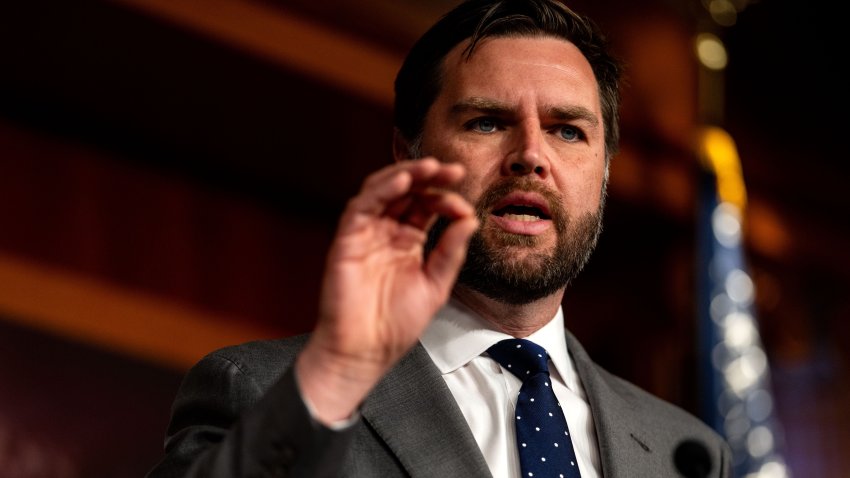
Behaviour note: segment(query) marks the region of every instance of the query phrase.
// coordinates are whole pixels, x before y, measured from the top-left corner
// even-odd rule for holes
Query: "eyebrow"
[[[471,97],[462,100],[452,106],[451,113],[457,115],[472,111],[481,112],[497,115],[505,115],[511,112],[511,108],[505,103],[492,99],[480,97]]]
[[[481,97],[471,97],[462,100],[452,106],[450,111],[454,115],[459,115],[473,111],[480,112],[497,116],[505,116],[510,114],[514,109],[506,103],[493,99]],[[582,120],[587,122],[593,127],[599,126],[599,119],[592,111],[582,106],[574,106],[550,106],[545,109],[546,114],[551,117],[564,121],[575,120]]]
[[[584,120],[594,127],[599,126],[599,119],[593,112],[586,108],[581,106],[553,106],[546,109],[548,115],[560,120]]]

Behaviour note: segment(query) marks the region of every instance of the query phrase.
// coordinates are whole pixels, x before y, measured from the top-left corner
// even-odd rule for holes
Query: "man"
[[[574,337],[565,331],[561,301],[567,285],[585,264],[600,231],[609,159],[617,149],[618,67],[593,24],[552,0],[469,0],[445,16],[413,47],[396,80],[394,164],[369,176],[343,213],[326,263],[317,328],[308,336],[250,343],[213,352],[188,373],[175,401],[166,444],[166,457],[148,477],[337,476],[532,477],[524,457],[525,438],[518,439],[523,383],[490,347],[504,339],[524,338],[546,349],[549,372],[544,379],[566,416],[566,443],[559,438],[550,461],[567,452],[570,477],[651,477],[678,476],[673,457],[677,444],[695,439],[711,473],[691,476],[728,476],[729,454],[724,442],[697,419],[602,370],[590,360]]]

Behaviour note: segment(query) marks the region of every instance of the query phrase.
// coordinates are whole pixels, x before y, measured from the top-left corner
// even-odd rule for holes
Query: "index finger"
[[[454,163],[442,163],[433,158],[425,158],[396,163],[370,175],[364,182],[360,192],[349,205],[355,210],[362,213],[380,215],[391,209],[396,209],[393,204],[415,193],[420,193],[430,188],[442,188],[453,185],[462,179],[465,174],[465,169],[461,165]]]

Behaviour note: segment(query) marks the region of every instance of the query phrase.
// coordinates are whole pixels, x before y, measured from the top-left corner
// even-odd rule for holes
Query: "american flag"
[[[743,242],[746,201],[746,192],[736,147],[732,138],[720,127],[705,127],[701,133],[699,141],[701,170],[698,214],[698,263],[697,268],[700,375],[703,420],[725,437],[733,452],[733,471],[736,478],[787,478],[791,475],[782,454],[782,430],[775,416],[768,359],[762,344],[754,303],[755,288],[747,263]]]

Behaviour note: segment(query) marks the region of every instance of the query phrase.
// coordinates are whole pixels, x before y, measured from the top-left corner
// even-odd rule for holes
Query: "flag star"
[[[575,466],[575,462],[572,461],[570,462],[572,466]]]
[[[517,416],[516,419],[519,420],[521,419],[521,416]]]
[[[554,444],[555,447],[559,447],[559,445],[556,441]]]
[[[530,401],[533,402],[536,400],[533,398],[531,398]]]
[[[537,431],[540,431],[540,428],[539,427],[535,427],[536,432]]]
[[[545,457],[541,457],[541,461],[544,462],[546,461],[546,458]]]
[[[522,447],[527,447],[527,444],[526,443],[522,443]]]

